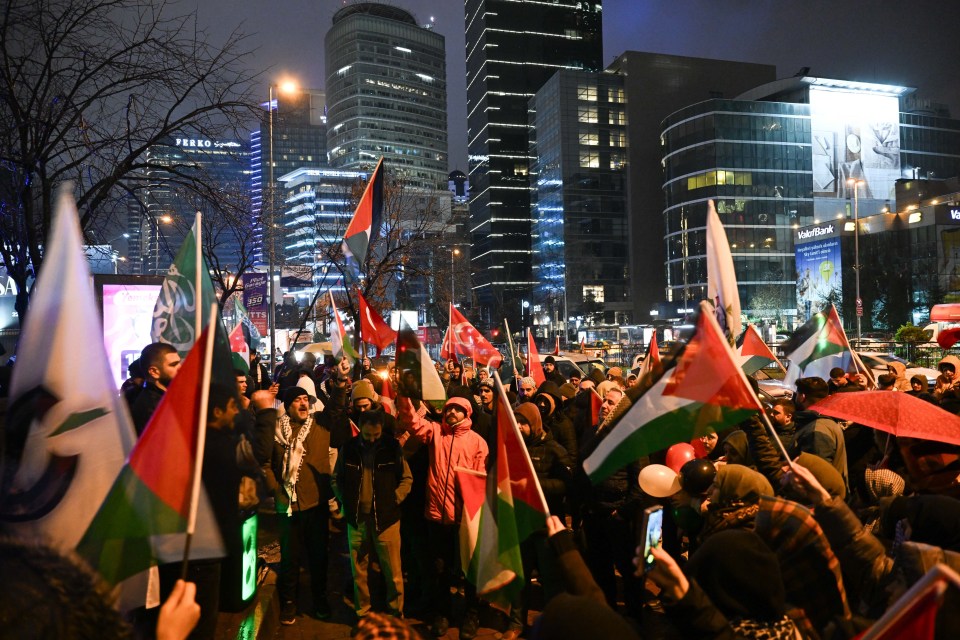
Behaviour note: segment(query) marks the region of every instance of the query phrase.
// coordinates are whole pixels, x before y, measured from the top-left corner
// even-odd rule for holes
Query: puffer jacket
[[[938,369],[945,364],[951,364],[954,368],[955,374],[952,382],[947,380],[942,374],[937,378],[935,387],[933,393],[938,400],[942,399],[946,391],[955,392],[960,384],[960,358],[953,355],[947,355],[938,362]]]
[[[489,448],[481,436],[471,430],[471,422],[468,417],[454,427],[428,420],[418,414],[409,398],[401,397],[397,400],[400,428],[408,432],[412,437],[429,446],[430,463],[427,480],[424,515],[428,520],[445,524],[458,524],[462,508],[462,499],[456,489],[456,467],[484,472]]]

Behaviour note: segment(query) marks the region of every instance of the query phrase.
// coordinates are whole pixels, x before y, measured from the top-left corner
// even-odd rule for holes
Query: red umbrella
[[[952,444],[960,445],[960,417],[948,412],[933,404],[906,393],[890,391],[861,391],[834,394],[810,407],[814,411],[837,418],[854,422],[902,437],[916,438]]]

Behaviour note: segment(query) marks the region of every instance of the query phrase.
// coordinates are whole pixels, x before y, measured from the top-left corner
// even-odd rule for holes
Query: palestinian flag
[[[720,329],[728,341],[732,345],[741,328],[741,308],[735,272],[730,248],[724,227],[719,218],[712,200],[708,200],[706,228],[707,296],[713,306]]]
[[[381,222],[384,200],[383,159],[382,156],[368,182],[364,192],[345,233],[342,246],[345,255],[351,257],[361,266],[365,263],[369,245],[375,241],[379,232]]]
[[[838,367],[848,372],[858,371],[867,375],[869,381],[873,382],[873,376],[853,353],[835,307],[831,303],[830,308],[815,314],[792,334],[790,338],[780,346],[789,362],[785,382],[789,385],[793,385],[797,379],[804,377],[819,377],[828,381],[830,369]]]
[[[413,399],[419,399],[441,410],[446,401],[446,396],[443,384],[430,356],[417,338],[415,331],[401,319],[400,330],[397,338],[396,361],[400,383],[405,395]]]
[[[601,397],[594,387],[589,387],[590,397],[591,426],[597,426],[599,423],[600,411],[603,401]]]
[[[499,607],[507,610],[525,583],[519,545],[534,532],[544,528],[549,513],[544,496],[499,376],[493,372],[498,395],[495,406],[496,440],[490,451],[487,466],[492,473],[485,475],[457,468],[458,479],[464,502],[464,513],[461,523],[461,560],[464,573],[477,588],[477,594]]]
[[[335,320],[336,325],[330,333],[333,355],[339,361],[346,357],[352,366],[360,358],[348,336],[335,304],[332,291],[329,294],[332,311],[332,315]]]
[[[242,324],[237,324],[231,332],[229,336],[229,341],[232,354],[232,360],[235,368],[249,372],[250,349],[245,337]]]
[[[762,339],[754,324],[749,324],[739,337],[736,344],[740,365],[746,375],[750,375],[774,363],[783,368],[779,361]]]
[[[538,388],[546,379],[535,343],[534,339],[529,328],[527,331],[527,375],[533,378]]]
[[[700,306],[694,334],[675,356],[664,362],[665,371],[645,392],[641,384],[627,390],[625,397],[599,429],[607,434],[582,464],[591,480],[596,483],[641,457],[704,434],[709,426],[717,431],[741,421],[762,408],[737,363],[733,352],[717,324],[711,305],[704,300]]]
[[[392,330],[379,314],[370,306],[358,290],[357,295],[360,313],[361,341],[367,344],[371,344],[377,347],[378,352],[395,342],[397,332]]]
[[[212,336],[209,327],[197,340],[185,359],[101,506],[77,546],[77,550],[111,585],[159,563],[183,559],[183,537],[190,529],[194,474],[200,470],[197,461],[202,455],[201,429],[205,428],[206,399],[205,378],[209,379],[209,368],[204,372],[206,359],[211,355],[207,345]],[[225,555],[223,544],[207,504],[201,511],[203,537],[193,539],[190,555],[194,558],[211,558]]]
[[[648,374],[653,372],[656,366],[661,363],[661,359],[657,342],[656,333],[654,332],[650,341],[647,352],[641,364],[640,370],[638,374],[638,379],[641,380]]]

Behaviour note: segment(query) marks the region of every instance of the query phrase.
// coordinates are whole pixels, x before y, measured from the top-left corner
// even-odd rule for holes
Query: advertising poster
[[[806,322],[812,315],[818,312],[832,300],[838,303],[842,298],[842,266],[840,237],[835,237],[805,244],[798,244],[795,249],[797,276],[798,323]]]
[[[143,347],[151,343],[151,326],[154,306],[161,288],[161,284],[115,284],[103,283],[102,293],[104,340],[111,371],[118,388],[127,377],[127,367],[134,360],[138,358]]]
[[[243,303],[253,324],[261,336],[268,336],[267,274],[255,273],[243,274]]]
[[[892,199],[895,194],[895,182],[900,176],[899,99],[892,95],[879,95],[862,91],[811,87],[810,96],[814,190],[815,196],[845,198],[852,196],[853,185],[847,185],[847,180],[864,181],[859,193],[859,198]]]

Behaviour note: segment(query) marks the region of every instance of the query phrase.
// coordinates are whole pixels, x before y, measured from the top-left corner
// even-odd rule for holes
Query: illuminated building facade
[[[481,318],[498,325],[503,317],[519,320],[521,298],[528,296],[536,283],[531,270],[531,215],[529,169],[530,165],[528,102],[550,77],[561,69],[599,72],[602,67],[602,7],[600,1],[552,3],[499,0],[465,0],[469,175],[473,195],[470,204],[473,287],[482,306]]]
[[[548,335],[574,327],[563,319],[574,317],[573,325],[627,323],[632,312],[629,282],[629,246],[626,196],[627,130],[622,76],[560,70],[547,82],[529,102],[533,231],[532,235],[534,288],[531,317],[541,336],[546,337],[543,327],[552,328]]]
[[[402,177],[408,186],[426,190],[446,189],[448,171],[445,39],[429,27],[420,27],[410,13],[397,7],[374,3],[357,3],[344,7],[335,13],[332,26],[325,36],[326,87],[328,110],[328,154],[330,167],[347,170],[372,170],[381,156],[392,175]]]
[[[960,172],[960,134],[955,120],[903,111],[910,88],[800,76],[781,80],[752,89],[733,100],[708,100],[677,111],[664,120],[662,128],[666,233],[667,301],[689,307],[705,297],[706,281],[705,221],[707,200],[713,198],[732,250],[744,315],[753,322],[773,322],[791,329],[843,288],[831,286],[831,281],[853,280],[852,260],[833,270],[829,256],[817,262],[817,269],[799,268],[794,256],[797,229],[831,223],[841,226],[858,215],[861,219],[891,211],[895,206],[897,181],[917,174],[916,159],[954,175]]]

